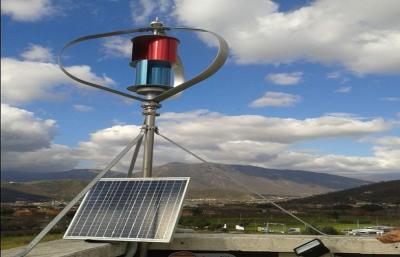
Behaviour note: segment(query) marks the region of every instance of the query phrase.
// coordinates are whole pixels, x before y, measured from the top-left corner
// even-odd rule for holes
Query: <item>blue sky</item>
[[[55,56],[65,42],[83,35],[144,26],[157,16],[169,26],[182,25],[210,29],[224,36],[231,48],[231,55],[224,67],[211,78],[188,90],[178,98],[163,103],[159,125],[162,131],[212,161],[230,163],[242,163],[274,168],[311,170],[358,177],[400,172],[400,84],[400,28],[396,20],[400,11],[398,1],[349,1],[345,3],[324,0],[318,1],[214,1],[168,0],[146,1],[69,1],[32,0],[24,1],[2,0],[2,170],[57,171],[80,167],[102,167],[137,131],[142,119],[139,103],[78,86],[59,72],[55,64]],[[134,70],[129,67],[129,37],[118,37],[113,39],[83,44],[69,51],[64,64],[81,76],[121,90],[134,82]],[[179,47],[188,78],[195,75],[211,61],[217,50],[209,39],[186,33],[171,33],[182,41]],[[157,141],[155,162],[161,164],[171,161],[194,161],[163,141]],[[128,159],[119,166],[120,171],[126,169]]]

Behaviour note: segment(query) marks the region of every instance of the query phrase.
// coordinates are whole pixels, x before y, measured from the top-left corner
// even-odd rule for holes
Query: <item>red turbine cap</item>
[[[179,43],[179,40],[173,37],[166,36],[162,35],[144,35],[132,39],[133,48],[132,53],[132,62],[134,63],[140,60],[146,59],[149,60],[156,60],[167,61],[171,63],[176,62],[177,58],[177,47]]]

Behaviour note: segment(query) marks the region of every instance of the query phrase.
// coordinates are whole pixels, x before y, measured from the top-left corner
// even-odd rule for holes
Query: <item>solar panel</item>
[[[169,242],[177,222],[189,180],[189,178],[106,178],[100,180],[85,196],[65,234],[63,239],[83,239],[148,242]]]

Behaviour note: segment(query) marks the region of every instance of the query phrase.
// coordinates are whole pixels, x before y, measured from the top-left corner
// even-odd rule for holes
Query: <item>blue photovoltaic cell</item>
[[[64,236],[65,239],[94,239],[124,241],[157,242],[169,242],[178,219],[180,211],[188,183],[189,178],[130,178],[128,179],[102,179],[87,193]]]

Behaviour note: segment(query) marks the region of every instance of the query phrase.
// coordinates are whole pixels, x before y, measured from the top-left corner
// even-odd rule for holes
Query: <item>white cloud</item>
[[[173,0],[154,0],[150,1],[144,0],[131,0],[129,4],[130,5],[131,15],[133,22],[137,25],[149,25],[149,23],[159,17],[161,22],[165,24],[170,24],[173,22],[170,13],[172,12]]]
[[[50,143],[54,136],[56,130],[55,121],[50,119],[46,120],[42,120],[35,117],[33,113],[25,110],[16,108],[6,104],[1,104],[1,131],[2,129],[1,138],[1,146],[2,150],[7,150],[19,152],[23,151],[34,150],[42,148],[49,147]]]
[[[148,23],[156,18],[157,16],[167,18],[165,14],[170,12],[171,6],[171,0],[154,0],[150,1],[146,0],[134,0],[130,2],[130,7],[133,21],[137,24],[143,24],[148,25]]]
[[[7,171],[17,171],[40,172],[51,172],[64,171],[72,169],[76,166],[78,162],[74,155],[72,150],[66,146],[62,145],[52,144],[47,148],[43,148],[32,151],[26,152],[14,152],[10,151],[2,152],[2,170]]]
[[[337,117],[347,118],[354,119],[365,120],[366,118],[358,116],[358,115],[350,113],[340,112],[328,112],[330,113],[325,113],[324,116]]]
[[[80,112],[90,112],[94,111],[94,108],[93,107],[79,104],[75,104],[77,105],[73,105],[74,109]]]
[[[295,95],[279,92],[266,92],[264,96],[251,102],[249,106],[252,107],[263,107],[267,106],[280,107],[287,107],[292,106],[299,102],[301,100],[301,96]]]
[[[203,141],[200,135],[211,136],[217,140],[227,141],[236,140],[267,141],[281,143],[293,143],[302,140],[306,140],[322,138],[352,136],[361,135],[366,133],[381,132],[390,128],[391,124],[380,118],[370,119],[364,119],[352,116],[343,116],[326,115],[315,118],[309,118],[302,120],[290,118],[278,118],[255,115],[248,115],[228,116],[217,113],[200,111],[181,113],[165,113],[159,117],[160,127],[165,128],[167,125],[169,132],[177,135],[190,133],[198,135],[198,137],[188,138],[180,138],[185,142],[194,142],[193,145]],[[212,124],[221,124],[221,126],[212,126]]]
[[[89,141],[81,142],[76,150],[77,157],[79,155],[81,160],[85,160],[94,161],[95,166],[99,168],[103,167],[109,163],[112,157],[110,157],[110,153],[114,153],[116,154],[122,150],[127,144],[130,141],[140,132],[140,126],[130,125],[114,125],[114,126],[91,133]],[[121,169],[121,170],[125,169],[129,167],[131,154],[127,154],[120,162],[116,167],[115,170]],[[141,165],[141,163],[137,161],[137,165]]]
[[[56,8],[52,4],[51,0],[1,0],[1,13],[5,15],[9,15],[12,19],[16,21],[29,22],[37,21],[45,17],[53,14],[56,12]]]
[[[254,63],[264,63],[271,64],[292,62],[298,60],[305,60],[327,64],[334,64],[339,63],[352,72],[363,74],[368,73],[400,73],[400,41],[400,27],[398,21],[400,6],[396,0],[377,1],[373,0],[357,1],[338,1],[322,0],[314,1],[305,6],[285,12],[279,11],[278,4],[268,0],[254,0],[250,2],[245,0],[237,0],[233,2],[228,0],[215,1],[211,0],[198,1],[194,0],[175,0],[175,8],[174,13],[177,20],[185,25],[213,30],[223,35],[227,40],[231,48],[235,60],[239,63],[249,64]]]
[[[352,88],[353,87],[347,86],[343,87],[341,87],[335,90],[334,92],[339,93],[347,93],[351,92]]]
[[[383,146],[395,146],[400,147],[400,137],[392,136],[386,136],[382,137],[371,137],[363,138],[359,141],[371,143]]]
[[[394,102],[398,102],[400,101],[400,97],[384,97],[380,99],[384,101]]]
[[[280,85],[293,85],[298,84],[302,77],[303,73],[301,72],[294,72],[290,73],[274,73],[268,74],[266,78],[270,80],[272,83]]]
[[[329,154],[325,155],[317,154],[312,154],[304,152],[288,151],[275,160],[270,162],[271,166],[278,168],[291,167],[291,169],[295,169],[317,171],[340,175],[354,176],[358,176],[370,174],[376,174],[380,171],[398,171],[399,164],[398,160],[399,154],[397,153],[396,158],[398,159],[387,158],[387,156],[379,155],[376,151],[373,156],[364,157]]]
[[[2,58],[1,61],[1,97],[4,102],[15,104],[22,104],[37,100],[48,99],[60,99],[65,95],[65,91],[58,90],[60,86],[75,83],[64,74],[60,70],[56,64],[32,61],[23,61],[12,58]],[[69,71],[84,79],[105,85],[110,85],[114,84],[113,80],[106,76],[99,76],[93,73],[90,66],[82,65],[80,66],[74,66],[66,67]]]
[[[31,112],[5,104],[1,104],[1,131],[1,150],[2,170],[11,171],[60,171],[70,169],[76,166],[77,161],[73,154],[72,150],[65,146],[55,144],[52,142],[56,132],[56,122],[50,119],[44,120],[38,118]]]
[[[53,60],[53,56],[50,48],[46,48],[39,45],[33,44],[31,44],[27,50],[28,51],[23,52],[21,55],[22,58],[28,61],[48,62],[52,62]]]
[[[156,3],[154,1],[140,0],[138,1],[132,1],[130,2],[130,6],[132,14],[133,21],[136,23],[141,24],[145,24],[143,23],[149,22],[149,18],[154,12],[154,11],[157,7]]]
[[[113,119],[112,122],[113,125],[126,125],[127,123],[118,119]]]
[[[342,74],[338,71],[334,71],[336,72],[331,72],[326,75],[328,79],[336,79],[340,78]]]
[[[390,128],[390,123],[378,118],[366,120],[349,115],[337,117],[328,115],[304,120],[276,118],[254,115],[229,116],[204,110],[182,113],[164,113],[159,119],[160,132],[187,147],[199,155],[213,162],[250,164],[273,168],[294,169],[302,169],[335,173],[349,173],[354,172],[365,173],[369,171],[394,170],[398,167],[398,153],[384,149],[374,148],[374,156],[364,157],[337,155],[323,155],[306,151],[292,149],[297,142],[325,138],[358,138],[370,133],[386,131]],[[130,125],[116,125],[110,128],[103,129],[91,134],[90,140],[80,143],[78,148],[79,156],[83,156],[100,167],[104,166],[110,159],[109,153],[119,151],[134,137],[140,132],[140,126]],[[181,161],[192,162],[197,160],[156,136],[155,153],[155,165],[173,161]],[[130,161],[128,156],[117,169],[127,170]],[[136,164],[141,165],[140,161]]]
[[[121,37],[113,37],[105,40],[104,41],[102,45],[106,54],[110,56],[122,57],[126,57],[131,55],[132,51],[132,45],[131,41],[127,38]]]
[[[323,138],[343,138],[362,137],[371,133],[384,131],[390,129],[390,123],[378,118],[366,120],[349,115],[327,115],[320,117],[301,120],[293,119],[273,118],[254,115],[228,116],[203,110],[184,113],[166,113],[161,116],[159,125],[162,133],[183,144],[201,156],[213,162],[250,164],[274,168],[314,170],[346,175],[355,172],[365,174],[371,171],[393,171],[398,167],[399,153],[399,137],[372,138],[368,142],[373,144],[373,156],[361,157],[329,154],[324,156],[314,152],[292,149],[297,142]],[[132,125],[118,125],[92,133],[88,141],[80,142],[77,150],[52,143],[56,128],[55,121],[38,119],[33,113],[3,104],[2,109],[2,170],[56,171],[71,169],[77,165],[77,160],[91,161],[100,169],[110,161],[110,153],[118,153],[140,130],[140,126]],[[173,161],[193,162],[195,159],[161,139],[156,138],[155,163],[157,165]],[[117,168],[119,170],[126,170],[130,162],[130,154],[128,154]],[[141,165],[140,160],[137,165]]]
[[[171,2],[168,0],[159,0],[158,2],[157,9],[158,7],[161,13],[165,13],[169,11],[171,6]]]
[[[331,72],[325,75],[329,79],[339,80],[341,85],[342,84],[343,84],[349,81],[350,80],[349,78],[345,76],[344,72],[338,71],[334,71],[336,72]]]

